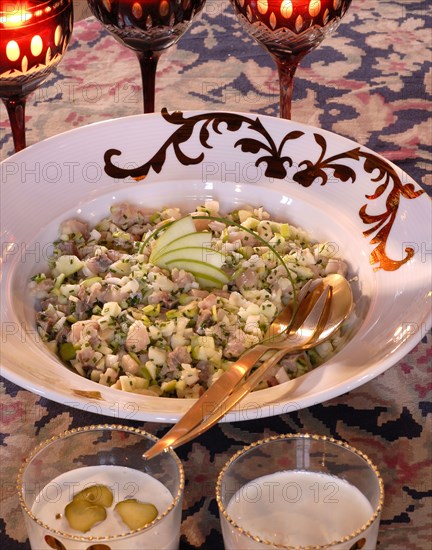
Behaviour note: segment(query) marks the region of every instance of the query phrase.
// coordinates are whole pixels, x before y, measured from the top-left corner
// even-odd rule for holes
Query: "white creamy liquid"
[[[170,491],[159,481],[147,474],[131,468],[109,465],[101,465],[81,468],[69,471],[57,477],[44,487],[37,497],[32,507],[33,514],[44,523],[52,528],[67,534],[89,537],[107,537],[126,533],[130,530],[114,510],[116,503],[129,498],[133,498],[139,501],[151,503],[155,505],[160,516],[172,504],[173,497]],[[64,513],[65,507],[72,499],[74,495],[83,489],[93,485],[105,485],[111,489],[114,499],[111,507],[107,508],[107,518],[84,533],[71,529]],[[158,549],[173,548],[178,547],[179,527],[176,522],[176,510],[153,527],[136,536],[127,539],[127,550],[153,548],[156,540]],[[68,541],[67,548],[87,548],[89,543],[72,544]],[[32,548],[48,548],[45,543],[37,546],[29,532]]]
[[[322,545],[342,538],[351,534],[365,524],[373,514],[372,506],[363,494],[355,487],[336,477],[320,473],[305,471],[283,471],[255,479],[238,490],[228,503],[227,512],[238,525],[253,535],[276,544],[299,546]],[[232,540],[225,540],[227,548],[236,547],[235,535]],[[224,537],[230,537],[229,530],[224,531]]]

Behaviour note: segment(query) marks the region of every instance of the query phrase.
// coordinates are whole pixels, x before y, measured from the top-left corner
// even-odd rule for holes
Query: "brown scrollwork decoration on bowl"
[[[370,255],[370,260],[371,264],[379,263],[379,267],[387,271],[392,271],[397,269],[414,256],[414,249],[411,247],[405,247],[406,256],[400,260],[393,260],[389,258],[386,252],[386,245],[389,235],[397,214],[401,197],[408,199],[415,199],[425,192],[420,189],[416,191],[413,183],[409,183],[403,184],[393,167],[383,159],[373,154],[365,152],[359,153],[364,160],[364,168],[367,173],[371,174],[378,169],[378,175],[370,180],[373,182],[382,182],[378,186],[373,194],[365,196],[369,200],[374,200],[381,196],[391,184],[392,186],[385,202],[386,210],[380,214],[372,215],[367,212],[367,204],[363,205],[358,213],[364,224],[375,225],[362,233],[367,237],[376,232],[375,236],[369,242],[377,245]]]
[[[287,173],[284,163],[292,164],[292,159],[282,156],[282,150],[288,140],[300,138],[304,132],[293,131],[286,135],[278,147],[259,119],[233,113],[221,112],[199,114],[186,118],[180,110],[170,114],[163,108],[161,114],[166,121],[179,127],[160,148],[150,160],[140,166],[132,168],[122,168],[113,163],[113,157],[121,155],[121,151],[114,149],[109,149],[104,156],[106,173],[113,178],[122,179],[129,177],[139,180],[145,178],[152,168],[156,173],[160,173],[165,162],[168,149],[172,146],[178,161],[185,166],[199,164],[205,159],[203,151],[196,157],[189,156],[181,150],[181,146],[191,138],[196,126],[202,123],[199,133],[200,144],[205,148],[209,149],[213,148],[209,143],[210,133],[209,129],[218,134],[222,134],[221,124],[226,124],[226,131],[237,132],[244,124],[264,138],[265,142],[250,138],[242,138],[235,143],[235,147],[240,147],[242,152],[256,154],[262,150],[267,153],[257,160],[254,165],[258,166],[262,163],[266,163],[265,176],[277,179],[282,179],[286,177]]]
[[[210,130],[217,134],[222,134],[224,130],[235,133],[244,125],[249,129],[258,134],[260,138],[242,137],[233,144],[246,154],[260,155],[255,162],[256,167],[265,164],[265,177],[282,180],[288,177],[287,167],[291,168],[294,164],[292,158],[283,153],[288,142],[299,139],[304,135],[304,131],[294,130],[287,133],[277,145],[258,117],[226,112],[203,113],[186,117],[179,110],[170,114],[164,108],[161,113],[166,121],[178,127],[152,157],[152,158],[140,166],[131,168],[121,168],[113,160],[122,154],[118,149],[108,149],[104,156],[106,173],[113,178],[122,179],[129,177],[140,180],[146,177],[151,170],[159,175],[165,163],[168,151],[171,147],[178,161],[185,166],[200,164],[206,158],[203,150],[196,156],[191,156],[182,151],[182,145],[190,140],[197,126],[201,124],[198,134],[200,144],[205,149],[211,149],[210,138]],[[404,184],[390,163],[374,154],[356,147],[326,158],[327,146],[326,138],[318,133],[313,133],[314,140],[322,150],[317,161],[306,159],[297,164],[299,169],[292,176],[293,181],[304,187],[309,187],[318,180],[321,185],[327,185],[329,179],[352,183],[356,182],[356,171],[342,160],[362,162],[364,171],[370,175],[372,183],[379,184],[373,193],[364,196],[368,200],[375,200],[389,190],[385,204],[386,210],[379,214],[368,214],[366,203],[360,208],[359,215],[364,224],[373,226],[363,232],[365,237],[372,236],[369,244],[376,245],[370,255],[370,264],[380,264],[374,269],[396,270],[414,256],[413,247],[405,247],[406,256],[399,260],[390,259],[386,251],[386,245],[399,208],[401,197],[413,200],[425,192],[420,189],[416,191],[413,183]]]
[[[413,199],[424,193],[421,189],[416,191],[413,183],[403,184],[393,167],[386,161],[375,154],[362,150],[358,147],[325,159],[327,143],[322,135],[314,133],[314,139],[321,148],[320,158],[315,162],[308,160],[302,161],[298,166],[304,168],[293,175],[293,180],[305,187],[309,187],[315,180],[321,179],[321,185],[325,185],[328,180],[328,174],[325,169],[333,171],[333,177],[343,182],[351,180],[354,184],[356,177],[356,173],[352,168],[338,162],[343,159],[351,159],[357,161],[363,161],[363,168],[371,177],[371,182],[376,183],[381,182],[373,194],[364,196],[369,200],[376,200],[392,185],[386,200],[386,210],[380,214],[372,215],[367,212],[367,203],[360,208],[359,215],[365,225],[374,225],[363,233],[366,238],[376,232],[375,236],[370,240],[370,244],[377,244],[370,256],[370,264],[380,264],[375,269],[381,268],[387,271],[394,271],[414,256],[414,250],[411,246],[405,248],[406,256],[400,260],[394,260],[388,257],[386,250],[386,244],[400,204],[400,198]],[[377,170],[377,176],[371,176]]]

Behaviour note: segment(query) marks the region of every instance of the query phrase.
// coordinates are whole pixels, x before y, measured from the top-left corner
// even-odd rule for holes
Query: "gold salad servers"
[[[256,385],[269,370],[287,353],[296,352],[315,346],[331,336],[339,327],[348,314],[352,304],[352,296],[349,284],[341,275],[332,275],[304,286],[298,297],[298,305],[293,314],[294,306],[290,303],[275,320],[269,328],[263,341],[243,354],[191,407],[164,437],[143,455],[146,459],[152,458],[167,448],[174,448],[192,439],[213,425]],[[259,367],[261,375],[255,375],[249,384],[251,376],[239,384],[252,369],[260,358],[270,350],[277,350],[277,360],[270,359],[271,366],[266,367],[267,361]]]
[[[338,277],[338,283],[331,287],[331,300],[326,296],[325,308],[321,315],[314,333],[310,340],[303,344],[297,349],[288,349],[283,347],[274,353],[255,370],[243,383],[238,385],[224,400],[205,417],[201,423],[175,442],[175,448],[197,437],[215,424],[240,401],[268,376],[271,371],[286,354],[315,347],[331,337],[350,313],[353,304],[351,289],[348,282],[342,277]],[[319,314],[318,301],[313,313]]]
[[[298,305],[296,309],[294,302],[290,302],[279,314],[274,320],[266,332],[262,343],[247,350],[235,363],[231,365],[229,370],[219,377],[201,397],[191,405],[190,409],[185,413],[179,422],[158,442],[158,446],[151,449],[151,453],[156,452],[158,448],[163,449],[170,446],[167,442],[169,438],[173,441],[181,437],[197,426],[206,416],[206,411],[210,412],[219,406],[221,397],[227,396],[270,348],[265,342],[283,333],[292,334],[297,330],[306,316],[310,311],[314,302],[319,296],[323,289],[323,283],[321,279],[315,281],[308,281],[298,294],[297,301]],[[145,454],[146,458],[151,458]]]

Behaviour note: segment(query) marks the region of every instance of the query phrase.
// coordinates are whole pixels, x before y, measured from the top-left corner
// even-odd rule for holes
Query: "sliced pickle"
[[[72,500],[77,501],[83,500],[91,504],[95,504],[103,506],[106,508],[111,506],[113,501],[113,495],[111,491],[108,486],[102,485],[94,485],[84,489],[76,494]]]
[[[134,499],[127,499],[116,504],[114,510],[118,513],[125,524],[132,530],[139,529],[152,522],[158,516],[158,510],[153,504],[141,502]]]
[[[107,515],[106,510],[103,506],[92,504],[85,500],[74,500],[68,504],[65,509],[65,515],[71,528],[84,533],[90,530],[93,526],[102,521],[105,520]]]

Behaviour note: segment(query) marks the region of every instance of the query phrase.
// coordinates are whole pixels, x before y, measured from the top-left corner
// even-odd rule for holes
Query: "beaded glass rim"
[[[25,460],[20,469],[17,480],[17,487],[18,495],[21,507],[30,518],[32,520],[51,534],[59,536],[69,540],[85,542],[104,542],[113,541],[126,538],[130,538],[148,530],[167,516],[178,504],[182,496],[185,484],[184,470],[180,459],[172,449],[167,449],[165,452],[171,455],[177,466],[179,474],[179,488],[170,505],[164,512],[156,517],[152,522],[141,528],[116,535],[110,536],[84,536],[67,533],[54,529],[41,521],[32,513],[25,502],[22,492],[22,479],[26,468],[34,457],[42,450],[54,442],[81,433],[101,431],[105,430],[116,431],[124,431],[150,439],[156,443],[159,438],[143,430],[136,428],[114,424],[99,424],[75,428],[63,432],[51,438],[40,443],[30,454]]]
[[[239,533],[255,542],[266,545],[273,548],[277,548],[285,550],[315,550],[328,549],[329,547],[348,542],[366,531],[377,519],[380,515],[383,507],[384,499],[384,484],[380,474],[374,463],[363,452],[344,442],[324,435],[304,434],[296,433],[298,434],[282,434],[262,439],[244,447],[235,453],[231,458],[224,466],[218,476],[216,487],[216,498],[219,511],[232,527]],[[244,529],[233,520],[226,510],[221,500],[221,487],[222,479],[229,468],[237,458],[254,448],[273,441],[283,440],[284,439],[306,439],[330,443],[350,451],[364,460],[373,472],[378,480],[379,490],[379,501],[373,514],[365,525],[354,532],[338,540],[332,541],[323,545],[299,546],[289,546],[273,542],[262,538]]]

